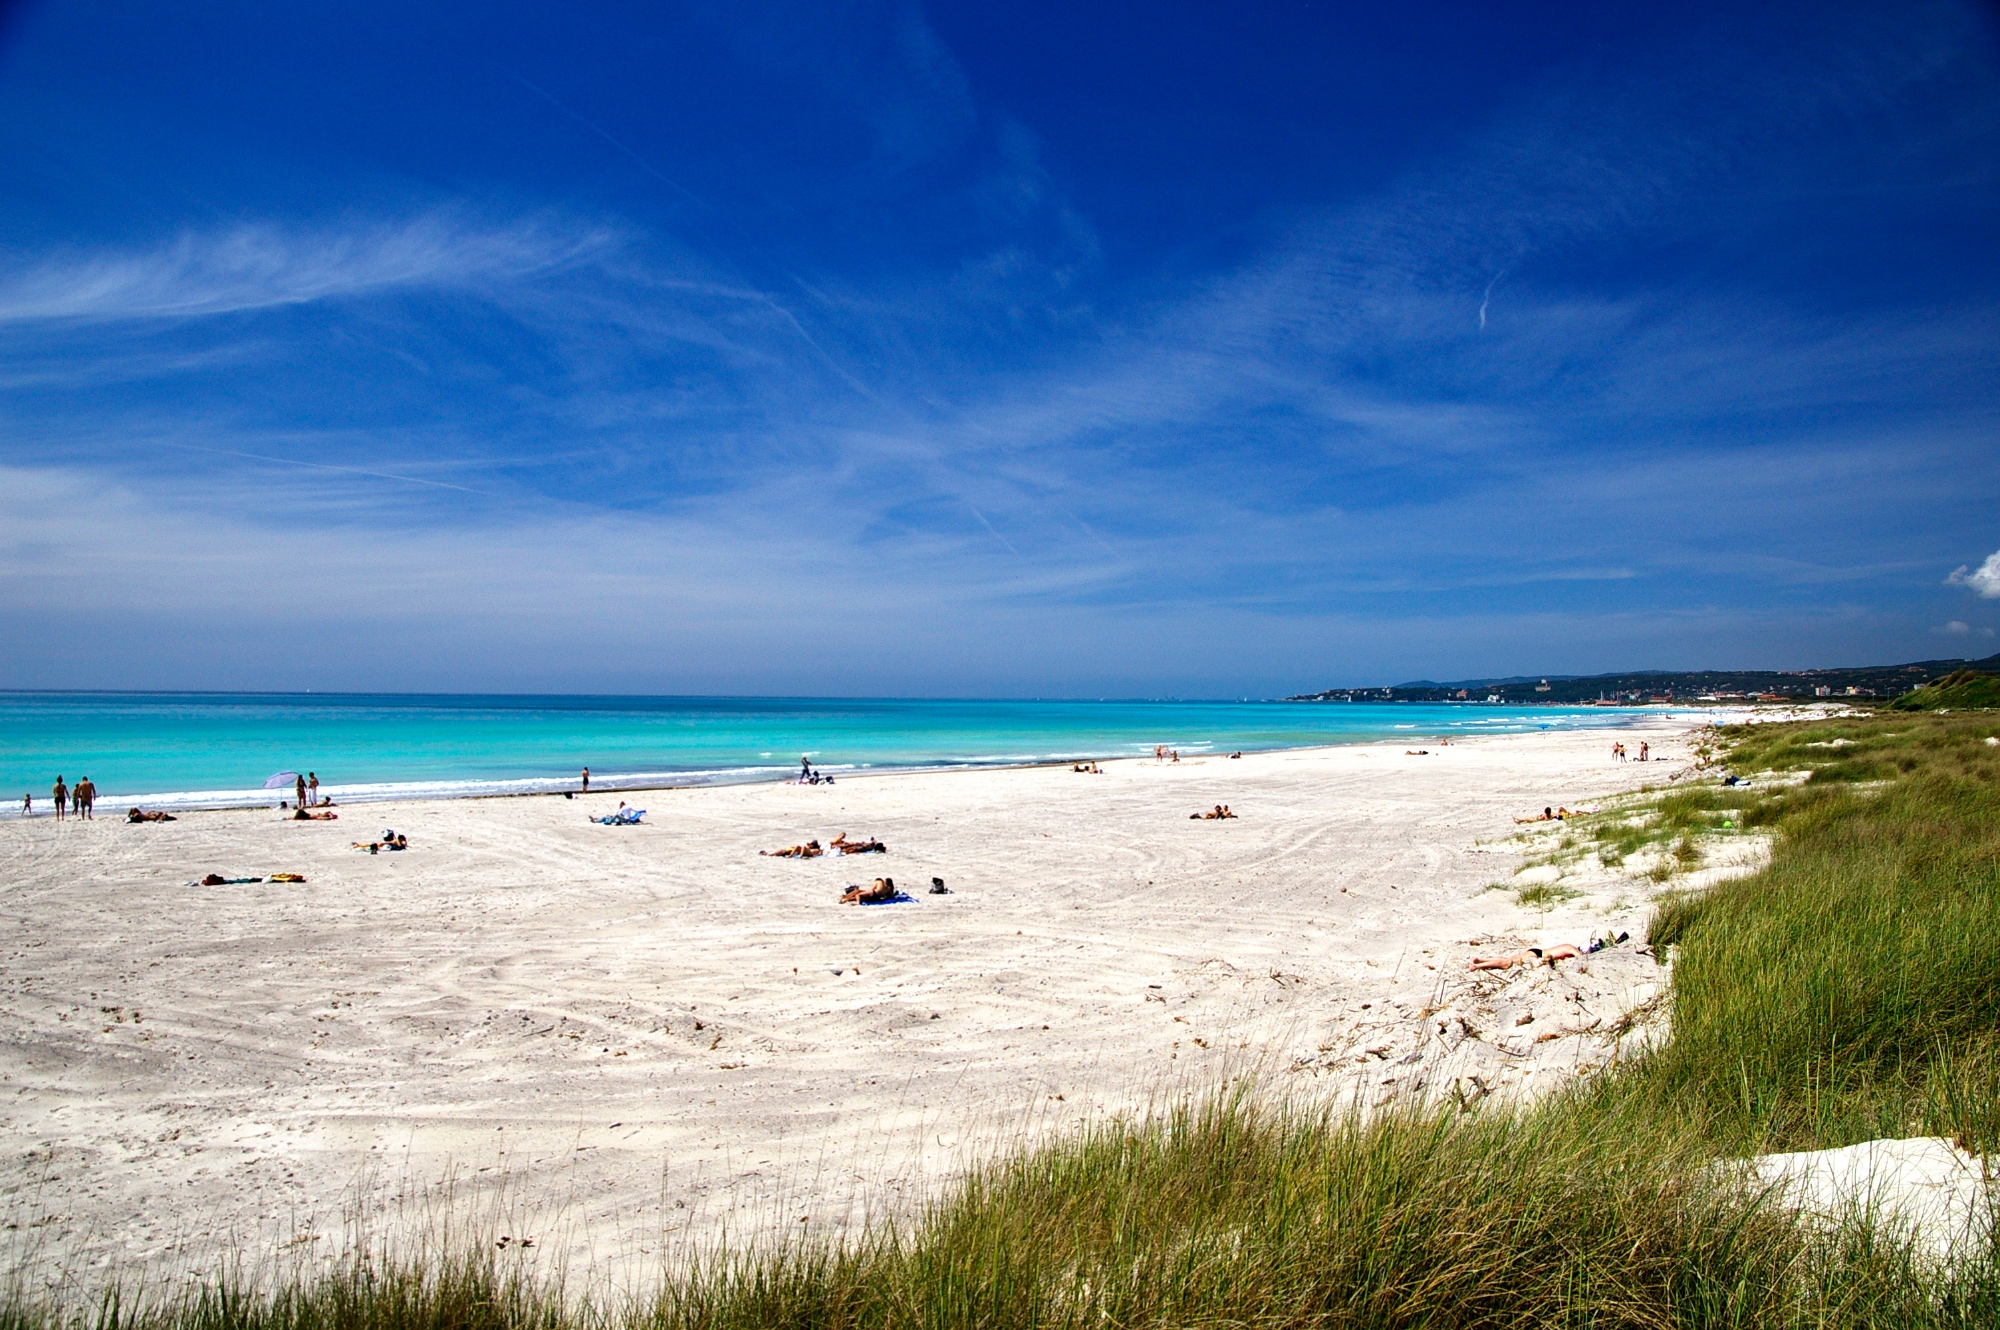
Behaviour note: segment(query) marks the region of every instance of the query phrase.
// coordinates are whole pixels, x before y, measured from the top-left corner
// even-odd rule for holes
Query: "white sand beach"
[[[1666,973],[1639,949],[1648,885],[1610,876],[1554,910],[1527,909],[1505,890],[1524,854],[1514,816],[1664,781],[1685,765],[1687,717],[1618,733],[1550,732],[1453,743],[1381,744],[1193,761],[882,776],[817,787],[770,784],[624,795],[649,813],[636,828],[593,825],[621,796],[509,798],[352,807],[333,823],[296,823],[273,811],[193,812],[170,824],[12,822],[0,826],[7,942],[0,1004],[5,1264],[45,1280],[176,1269],[231,1251],[325,1257],[364,1229],[386,1234],[452,1211],[591,1277],[633,1283],[695,1239],[847,1225],[932,1194],[962,1166],[1031,1134],[1252,1074],[1272,1093],[1487,1095],[1558,1083],[1614,1056],[1619,1018],[1660,992]],[[1474,952],[1586,939],[1610,929],[1634,934],[1627,945],[1552,969],[1471,975]],[[757,852],[842,832],[886,841],[888,854],[789,861]],[[836,905],[838,889],[887,873],[915,899],[878,908]],[[349,847],[389,826],[409,836],[407,853],[370,855]],[[303,873],[304,884],[186,885],[206,874],[262,876]],[[1649,740],[1663,762],[1614,764],[1612,739]],[[1188,818],[1221,802],[1240,815],[1223,823]]]

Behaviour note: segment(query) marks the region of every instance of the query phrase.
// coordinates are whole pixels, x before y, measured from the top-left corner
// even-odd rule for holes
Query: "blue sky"
[[[0,56],[0,687],[222,687],[946,695],[1268,695],[1346,683],[1657,667],[1803,667],[2000,651],[2000,33],[1991,10],[1954,5],[1046,4],[137,5],[49,0],[8,8]]]

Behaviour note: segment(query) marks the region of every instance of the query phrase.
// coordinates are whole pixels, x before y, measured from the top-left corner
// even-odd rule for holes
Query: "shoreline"
[[[514,779],[384,782],[321,786],[322,794],[334,800],[333,809],[389,803],[580,796],[572,778],[529,777]],[[590,794],[647,792],[795,783],[795,767],[774,765],[671,772],[593,775]],[[1057,767],[1076,762],[1143,761],[1134,752],[1080,751],[1075,754],[900,764],[887,762],[826,766],[841,781],[874,776],[913,775]],[[175,813],[276,810],[258,791],[217,789],[100,794],[98,804],[120,818],[128,806]],[[1753,717],[1757,709],[1745,707],[1584,707],[1554,704],[1504,704],[1511,707],[1543,705],[1569,712],[1615,712],[1624,719],[1563,728],[1570,732],[1618,731],[1699,713],[1710,717],[1702,723],[1729,723]],[[1433,742],[1449,739],[1455,742],[1545,731],[1539,729],[1462,733],[1440,732],[1403,736],[1361,735],[1339,742],[1240,748],[1246,754],[1313,752],[1403,740]],[[45,793],[40,793],[33,817],[23,818],[18,802],[0,802],[0,822],[55,820]],[[1421,705],[1492,708],[1497,704],[1453,702]],[[289,803],[289,787],[268,792]],[[1194,750],[1191,757],[1220,756],[1215,750]]]
[[[815,787],[771,782],[662,790],[640,827],[587,824],[616,799],[454,799],[378,804],[412,842],[403,855],[353,854],[353,828],[230,810],[168,826],[72,825],[59,839],[17,822],[0,829],[5,896],[23,937],[0,995],[0,1072],[18,1092],[0,1104],[0,1127],[24,1147],[0,1166],[0,1190],[28,1213],[0,1247],[72,1273],[156,1269],[221,1249],[276,1250],[334,1256],[349,1215],[372,1233],[407,1233],[423,1214],[485,1215],[595,1278],[641,1279],[669,1252],[732,1234],[844,1229],[922,1202],[969,1164],[1035,1136],[1254,1074],[1283,1094],[1384,1096],[1460,1085],[1512,1096],[1568,1080],[1618,1051],[1583,1031],[1540,1042],[1415,1040],[1444,1012],[1482,1030],[1539,1010],[1544,1032],[1568,1031],[1572,1010],[1631,1011],[1660,989],[1665,971],[1629,947],[1559,973],[1476,975],[1463,966],[1474,951],[1574,939],[1643,919],[1649,893],[1623,880],[1541,910],[1494,890],[1559,823],[1520,828],[1514,816],[1668,780],[1693,726],[1659,717],[1637,727],[1664,750],[1659,764],[1611,764],[1603,729],[1479,736],[1417,758],[1397,739],[1158,764],[1128,757],[1087,776],[1053,765],[966,769]],[[780,861],[757,851],[840,831],[887,840],[888,855]],[[833,904],[842,884],[880,873],[911,887],[910,904],[870,910]],[[203,871],[262,876],[301,871],[302,885],[189,886]],[[1189,820],[1224,801],[1239,821]]]

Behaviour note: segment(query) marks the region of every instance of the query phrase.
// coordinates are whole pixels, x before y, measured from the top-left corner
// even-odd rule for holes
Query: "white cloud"
[[[1996,551],[1985,560],[1979,568],[1972,570],[1963,565],[1953,571],[1946,579],[1947,585],[1966,586],[1983,599],[2000,599],[2000,551]]]
[[[391,224],[356,225],[302,233],[259,224],[211,234],[186,233],[170,243],[145,251],[79,254],[51,259],[0,282],[0,324],[55,320],[119,320],[193,317],[294,304],[402,287],[448,286],[535,273],[608,248],[612,237],[605,230],[566,231],[529,221],[496,228],[470,227],[439,213]]]
[[[1950,576],[1944,579],[1945,586],[1968,586],[1980,600],[2000,600],[2000,550],[1994,550],[1978,568],[1967,568],[1962,564],[1950,572]]]
[[[1954,620],[1941,625],[1932,631],[1952,636],[1965,636],[1971,632],[1970,626],[1962,621]]]

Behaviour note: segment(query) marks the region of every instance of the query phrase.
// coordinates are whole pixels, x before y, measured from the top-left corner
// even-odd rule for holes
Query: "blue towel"
[[[603,825],[637,825],[647,810],[632,809],[628,808],[606,816],[592,820]]]
[[[915,903],[914,898],[905,893],[899,891],[896,895],[884,900],[864,900],[857,902],[862,905],[884,905],[904,903]]]

